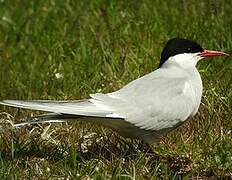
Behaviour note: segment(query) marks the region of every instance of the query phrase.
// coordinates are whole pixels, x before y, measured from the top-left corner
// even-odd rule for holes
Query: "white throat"
[[[171,65],[176,65],[180,66],[185,69],[194,68],[195,68],[196,65],[199,60],[203,58],[199,56],[198,57],[198,53],[182,53],[184,54],[180,54],[170,57],[164,64],[168,66]]]

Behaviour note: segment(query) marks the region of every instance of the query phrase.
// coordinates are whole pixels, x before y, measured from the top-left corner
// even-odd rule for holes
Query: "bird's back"
[[[147,136],[142,139],[152,139],[152,135],[155,138],[167,131],[164,130],[169,130],[181,124],[188,118],[196,113],[200,103],[202,91],[202,87],[200,75],[195,68],[192,72],[188,72],[183,69],[176,67],[160,68],[153,72],[131,82],[118,91],[107,94],[95,94],[91,96],[95,99],[97,99],[98,103],[102,103],[114,111],[113,115],[123,117],[125,118],[126,122],[135,126],[137,131],[134,135]],[[124,133],[129,132],[128,134],[133,135],[130,128],[128,127]]]

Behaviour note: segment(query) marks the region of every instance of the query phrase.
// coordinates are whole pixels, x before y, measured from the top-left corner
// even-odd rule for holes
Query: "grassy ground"
[[[159,55],[165,42],[170,38],[178,36],[192,39],[198,41],[205,48],[225,51],[230,53],[232,46],[232,17],[231,12],[232,2],[228,0],[215,1],[211,0],[197,1],[190,0],[186,1],[175,0],[171,1],[155,0],[112,1],[102,0],[89,1],[35,0],[31,1],[21,0],[0,0],[0,99],[74,99],[87,98],[89,93],[100,92],[109,92],[118,89],[130,81],[152,71],[157,67],[159,60]],[[36,126],[26,128],[19,130],[0,132],[0,179],[22,179],[26,178],[49,179],[110,179],[156,179],[161,178],[168,179],[206,177],[231,177],[232,167],[232,58],[205,59],[198,65],[204,84],[204,93],[199,113],[192,120],[162,139],[160,143],[154,144],[154,150],[157,154],[156,160],[150,161],[144,152],[138,150],[139,142],[135,141],[125,140],[110,130],[84,123],[76,123]],[[2,123],[12,121],[18,122],[22,118],[31,116],[37,112],[9,108],[0,106]]]

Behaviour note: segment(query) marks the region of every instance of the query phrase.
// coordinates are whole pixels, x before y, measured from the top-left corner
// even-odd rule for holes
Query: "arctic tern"
[[[140,139],[148,143],[152,142],[158,139],[169,131],[176,128],[188,119],[197,113],[201,101],[202,93],[202,80],[196,66],[199,60],[209,57],[224,56],[229,56],[226,53],[219,51],[204,50],[199,44],[191,40],[179,38],[173,38],[168,41],[161,54],[160,63],[158,69],[144,76],[132,81],[117,91],[105,94],[99,93],[91,94],[89,99],[73,101],[61,101],[39,100],[33,101],[11,100],[4,100],[0,102],[3,105],[42,111],[49,112],[49,114],[45,114],[36,117],[32,117],[29,121],[13,125],[19,127],[32,124],[48,122],[63,122],[73,120],[91,122],[97,123],[113,129],[121,135],[125,137]]]

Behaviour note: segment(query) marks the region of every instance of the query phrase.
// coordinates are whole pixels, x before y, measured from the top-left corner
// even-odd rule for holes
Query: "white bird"
[[[71,120],[75,120],[98,123],[113,129],[123,136],[131,138],[137,138],[149,143],[160,138],[164,134],[180,125],[190,117],[194,116],[197,112],[201,101],[202,91],[202,81],[199,73],[196,67],[197,62],[205,57],[228,56],[225,52],[205,50],[198,44],[191,40],[175,38],[168,41],[162,52],[159,67],[158,69],[129,83],[117,91],[105,94],[99,93],[90,95],[90,99],[78,101],[51,101],[47,100],[33,101],[7,100],[0,101],[0,104],[9,106],[50,112],[50,114],[46,114],[32,118],[31,120],[23,123],[13,125],[16,127],[37,123],[50,122],[63,122]]]

